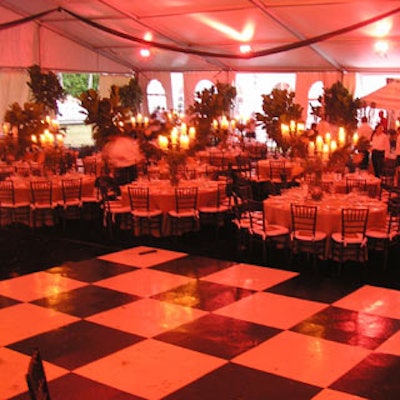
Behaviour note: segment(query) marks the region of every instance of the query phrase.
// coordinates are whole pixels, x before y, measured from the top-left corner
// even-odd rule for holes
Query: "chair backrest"
[[[7,180],[3,181],[0,181],[0,201],[3,205],[7,204],[14,205],[15,203],[15,199],[14,184],[12,180]]]
[[[38,349],[36,349],[33,354],[30,361],[26,378],[30,394],[31,400],[50,400],[50,394],[48,388],[47,381],[41,357],[40,353]]]
[[[35,180],[30,182],[31,194],[31,199],[33,204],[47,204],[52,205],[52,181],[48,180]]]
[[[360,192],[366,192],[367,188],[367,186],[366,179],[355,178],[351,178],[347,177],[346,180],[346,193],[349,193],[353,191],[354,190],[356,190]]]
[[[247,184],[243,185],[239,185],[236,190],[238,197],[244,201],[245,201],[253,199],[253,193],[252,188],[250,184]]]
[[[221,183],[218,183],[217,190],[217,207],[221,207],[220,206],[227,196],[228,184],[225,182]]]
[[[130,202],[131,210],[144,210],[148,211],[149,209],[149,201],[150,197],[149,188],[145,187],[128,186],[128,191]]]
[[[197,210],[198,187],[176,187],[175,190],[175,196],[176,210],[178,213],[185,210]]]
[[[270,179],[281,179],[281,175],[284,174],[285,174],[285,161],[283,160],[270,160]]]
[[[255,226],[262,226],[264,232],[265,230],[265,220],[264,216],[263,201],[251,200],[252,199],[248,200],[246,206],[246,210],[249,216],[250,222],[250,230],[254,230]],[[262,224],[259,223],[260,219],[262,219]]]
[[[82,183],[82,179],[80,178],[73,178],[71,179],[62,179],[61,184],[62,182],[62,189],[64,203],[73,200],[81,200]]]
[[[303,205],[290,203],[292,204],[290,205],[291,209],[292,231],[303,231],[309,233],[313,236],[315,234],[318,210],[317,206]]]
[[[84,173],[88,175],[97,175],[97,161],[95,157],[86,157],[88,158],[84,158],[82,162],[83,162]]]
[[[343,239],[354,234],[362,234],[364,237],[366,229],[368,220],[369,210],[368,208],[345,208],[341,210],[342,218],[342,237]]]
[[[15,170],[16,174],[22,177],[29,177],[31,174],[31,169],[29,165],[17,165],[15,168]]]

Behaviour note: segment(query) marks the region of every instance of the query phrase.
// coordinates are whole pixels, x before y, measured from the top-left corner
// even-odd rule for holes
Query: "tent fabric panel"
[[[394,81],[389,83],[385,86],[361,98],[362,101],[366,102],[369,106],[374,102],[376,108],[380,108],[388,110],[400,110],[400,81]]]
[[[128,73],[132,70],[129,67],[118,64],[102,56],[95,51],[91,51],[84,47],[47,29],[42,29],[40,37],[41,43],[40,47],[41,51],[41,67],[61,71],[99,72],[122,73]]]
[[[32,23],[27,24],[15,28],[2,30],[0,32],[0,42],[2,45],[0,55],[0,66],[5,67],[12,67],[23,68],[39,62],[39,56],[37,43],[38,41],[38,32],[36,24]]]
[[[22,105],[29,100],[30,95],[30,91],[27,83],[29,80],[29,76],[26,70],[2,70],[0,73],[0,85],[2,94],[0,97],[0,117],[3,121],[4,114],[11,104],[16,102]]]

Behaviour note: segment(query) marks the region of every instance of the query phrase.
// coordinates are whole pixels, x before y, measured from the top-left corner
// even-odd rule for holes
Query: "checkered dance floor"
[[[25,377],[32,350],[39,348],[42,356],[52,399],[137,400],[141,399],[196,400],[303,400],[400,399],[400,291],[370,286],[347,287],[339,282],[304,276],[289,271],[219,260],[148,247],[136,247],[85,261],[71,262],[40,272],[0,281],[0,399],[29,399]]]

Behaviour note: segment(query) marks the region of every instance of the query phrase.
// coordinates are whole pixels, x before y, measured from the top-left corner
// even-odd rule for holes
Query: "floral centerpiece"
[[[10,157],[17,158],[22,158],[30,151],[32,146],[44,146],[50,139],[55,147],[62,144],[65,132],[60,128],[56,120],[51,118],[50,115],[56,115],[58,111],[57,101],[64,100],[66,93],[59,81],[57,75],[52,72],[43,72],[38,65],[33,65],[27,69],[31,80],[26,83],[30,89],[31,101],[21,105],[16,102],[10,105],[6,111],[4,117],[3,131],[6,135],[5,144]]]
[[[236,88],[228,83],[217,82],[216,85],[211,86],[209,89],[205,89],[201,92],[196,92],[194,103],[188,107],[187,114],[189,115],[191,124],[196,128],[197,136],[197,144],[198,148],[203,148],[210,144],[215,145],[226,142],[228,130],[225,124],[226,120],[234,106],[234,102],[237,93]]]

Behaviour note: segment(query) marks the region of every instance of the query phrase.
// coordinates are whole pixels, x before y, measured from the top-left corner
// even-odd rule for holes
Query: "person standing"
[[[371,144],[372,151],[371,155],[371,159],[374,170],[375,177],[380,177],[384,167],[385,158],[389,157],[390,149],[390,143],[388,135],[384,133],[384,128],[382,124],[378,124],[375,129],[372,135]]]
[[[384,112],[381,110],[378,115],[379,115],[380,120],[379,123],[380,124],[383,126],[383,132],[386,133],[387,133],[388,129],[388,120],[385,116]]]
[[[363,138],[365,139],[363,140],[365,144],[370,144],[371,138],[373,133],[373,129],[368,122],[368,120],[366,116],[362,117],[360,126],[359,126],[357,131],[360,139]],[[369,164],[369,150],[365,149],[360,152],[363,154],[363,159],[360,164],[360,169],[367,170],[368,170]]]
[[[396,142],[395,147],[396,165],[396,167],[400,166],[400,127],[398,127],[397,130]]]

